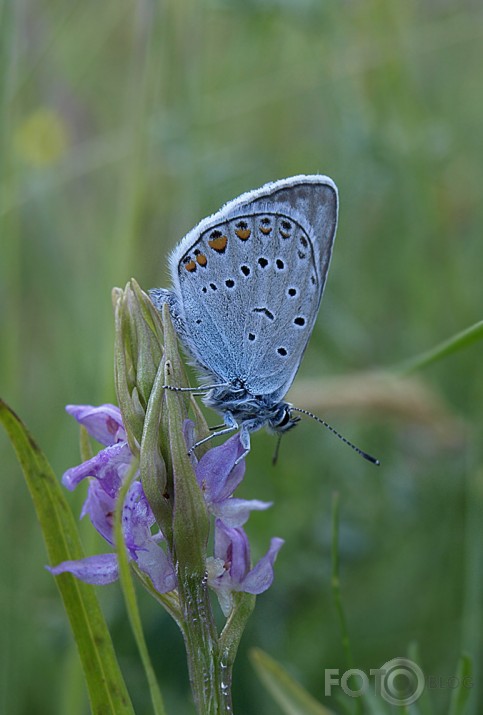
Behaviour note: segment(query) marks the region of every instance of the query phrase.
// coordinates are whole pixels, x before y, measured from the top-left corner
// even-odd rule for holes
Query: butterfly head
[[[281,434],[291,429],[300,421],[300,417],[292,417],[292,405],[281,401],[277,407],[273,415],[269,418],[268,423],[269,428],[278,433]]]

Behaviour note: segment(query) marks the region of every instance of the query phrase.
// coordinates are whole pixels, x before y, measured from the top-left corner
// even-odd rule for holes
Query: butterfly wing
[[[313,328],[325,284],[337,222],[337,189],[329,178],[317,175],[294,177],[271,183],[241,196],[225,205],[219,212],[204,220],[183,239],[171,256],[171,268],[178,321],[182,324],[181,337],[197,362],[223,381],[243,380],[250,393],[258,395],[269,394],[279,400],[290,387]]]

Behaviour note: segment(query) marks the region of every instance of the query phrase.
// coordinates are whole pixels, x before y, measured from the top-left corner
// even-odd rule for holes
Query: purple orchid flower
[[[85,477],[95,477],[102,486],[103,491],[113,497],[117,494],[131,465],[132,455],[127,441],[119,407],[109,404],[98,407],[83,405],[68,405],[65,410],[85,427],[91,436],[106,447],[93,457],[79,465],[66,471],[62,478],[63,486],[72,491]]]
[[[208,578],[209,585],[216,591],[223,613],[228,616],[232,608],[233,600],[232,591],[241,591],[257,595],[268,589],[272,583],[274,576],[273,565],[284,540],[276,537],[271,539],[270,547],[267,552],[254,567],[250,569],[250,548],[247,535],[243,528],[239,527],[233,528],[228,527],[218,518],[215,524],[214,551],[214,559],[209,559]]]
[[[63,484],[72,491],[85,477],[92,477],[89,484],[88,495],[82,510],[81,517],[88,515],[97,531],[113,546],[114,541],[113,528],[113,518],[117,494],[131,466],[132,456],[127,442],[119,408],[108,404],[99,407],[83,406],[68,406],[66,410],[78,420],[93,437],[105,445],[105,449],[79,466],[69,469],[63,476]],[[161,533],[151,534],[151,528],[155,523],[154,516],[144,494],[140,480],[135,480],[130,487],[123,507],[122,524],[124,538],[129,558],[137,563],[140,569],[148,575],[157,591],[163,593],[176,588],[176,578],[173,565],[169,557],[160,545],[163,538]],[[119,577],[118,561],[115,552],[88,557],[75,561],[66,561],[49,570],[55,575],[67,572],[88,583],[103,585],[113,582]]]
[[[273,564],[284,540],[274,537],[266,555],[251,570],[248,538],[241,526],[246,522],[251,511],[267,509],[272,503],[234,498],[233,493],[243,479],[245,471],[245,460],[237,461],[245,451],[237,434],[221,445],[211,449],[198,461],[192,457],[197,480],[209,510],[215,517],[215,557],[208,559],[209,584],[216,591],[223,611],[228,615],[232,606],[232,591],[241,591],[258,594],[268,589],[273,580]],[[120,411],[116,406],[107,404],[99,407],[70,405],[66,409],[97,440],[106,447],[89,460],[66,471],[62,479],[63,485],[72,491],[86,476],[90,478],[87,497],[82,509],[81,518],[87,514],[96,529],[110,545],[114,546],[113,519],[118,493],[131,467],[133,457],[127,442]],[[161,532],[151,533],[155,520],[140,481],[135,479],[130,487],[123,506],[122,527],[128,555],[150,579],[158,592],[163,593],[175,589],[177,584],[174,566],[169,555],[160,545],[164,538]],[[67,572],[88,583],[102,585],[114,582],[119,576],[118,562],[116,553],[107,553],[73,561],[66,561],[54,567],[46,567],[55,575]],[[188,419],[184,427],[186,441],[189,449],[194,443],[194,424]]]
[[[242,525],[247,521],[252,510],[264,510],[270,507],[273,503],[256,500],[246,500],[232,497],[232,495],[243,479],[245,472],[245,460],[237,461],[245,451],[241,443],[239,434],[236,434],[221,445],[211,449],[202,456],[199,462],[193,457],[196,477],[205,499],[209,512],[222,521],[229,527],[237,527]],[[194,445],[194,423],[187,419],[184,426],[185,438],[189,449]]]

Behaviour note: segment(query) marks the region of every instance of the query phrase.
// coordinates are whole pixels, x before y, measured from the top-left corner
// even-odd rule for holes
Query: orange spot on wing
[[[261,232],[265,235],[267,235],[271,233],[272,229],[273,228],[269,227],[260,226],[260,228]]]
[[[227,244],[227,240],[228,240],[226,236],[223,235],[212,239],[208,241],[208,245],[214,250],[221,253],[225,251]]]
[[[235,232],[238,237],[242,240],[244,241],[248,239],[249,238],[251,234],[251,230],[249,229],[237,229]]]
[[[190,260],[190,261],[184,264],[187,271],[192,272],[196,271],[196,263],[192,260]]]
[[[283,238],[288,238],[290,234],[289,232],[286,232],[281,229],[280,228],[280,233]]]
[[[203,267],[206,266],[207,262],[207,259],[205,255],[203,254],[199,254],[196,256],[196,260],[199,265]]]

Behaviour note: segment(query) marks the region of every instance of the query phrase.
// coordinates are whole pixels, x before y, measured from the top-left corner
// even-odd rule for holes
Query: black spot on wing
[[[252,312],[264,314],[270,321],[274,320],[274,316],[273,314],[268,308],[264,307],[255,307]]]

